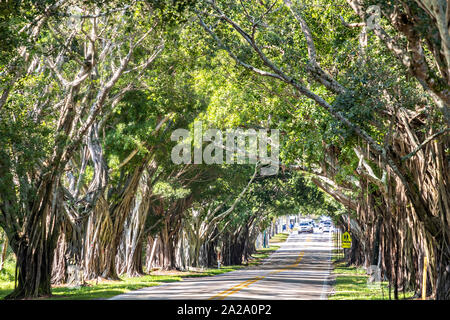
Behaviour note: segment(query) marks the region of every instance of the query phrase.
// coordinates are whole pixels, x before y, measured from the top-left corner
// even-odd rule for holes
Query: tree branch
[[[403,161],[407,160],[413,157],[418,152],[427,144],[431,141],[439,136],[448,132],[450,132],[450,128],[446,128],[437,132],[430,136],[426,139],[419,145],[410,153],[409,154],[402,157],[401,158],[402,162]]]

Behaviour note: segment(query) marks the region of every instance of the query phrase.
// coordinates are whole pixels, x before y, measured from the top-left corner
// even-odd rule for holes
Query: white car
[[[305,232],[313,233],[311,232],[313,232],[313,228],[311,224],[308,222],[301,222],[299,226],[298,232],[299,234]]]
[[[324,223],[323,221],[322,228],[322,232],[330,232],[331,230],[331,222],[327,221],[325,221]]]

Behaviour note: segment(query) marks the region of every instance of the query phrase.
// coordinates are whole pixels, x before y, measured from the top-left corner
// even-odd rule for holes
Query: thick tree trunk
[[[126,273],[129,277],[143,275],[142,255],[144,231],[145,222],[149,211],[151,191],[151,187],[148,182],[147,179],[143,178],[144,182],[139,189],[139,195],[134,208],[125,221],[125,229],[122,236],[118,252],[117,267],[120,274]]]
[[[56,245],[56,238],[57,234],[53,231],[52,225],[47,225],[47,216],[43,215],[33,226],[32,230],[21,238],[16,238],[11,241],[11,246],[17,257],[16,268],[16,285],[14,291],[4,298],[6,299],[14,299],[31,298],[51,295],[51,275],[54,249]]]
[[[160,260],[160,266],[162,270],[171,270],[176,269],[175,256],[175,249],[173,241],[169,234],[169,230],[167,230],[167,226],[164,227],[160,234],[160,240],[161,238],[160,244],[161,246],[159,262]]]
[[[5,229],[10,240],[10,245],[16,256],[16,285],[14,291],[4,298],[6,299],[13,299],[32,298],[51,295],[51,275],[54,251],[59,233],[59,222],[58,214],[61,210],[59,205],[60,195],[58,185],[54,182],[56,178],[49,175],[42,182],[31,211],[27,217],[24,233],[20,234],[16,231]]]
[[[436,291],[436,300],[450,300],[450,258],[449,260],[450,253],[447,248],[447,253],[442,252],[442,260],[439,259],[437,263],[437,270]]]
[[[63,231],[58,238],[57,245],[55,250],[53,264],[52,269],[51,284],[59,284],[67,282],[67,266],[66,259],[67,243],[65,239],[66,235]]]
[[[18,275],[17,280],[17,285],[15,289],[12,293],[5,297],[5,299],[18,299],[30,297],[51,296],[51,274],[53,250],[54,246],[51,242],[47,241],[39,244],[37,247],[24,244],[20,245],[17,254],[18,258],[17,263],[17,271]]]

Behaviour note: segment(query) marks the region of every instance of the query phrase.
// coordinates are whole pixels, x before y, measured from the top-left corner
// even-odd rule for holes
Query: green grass
[[[279,246],[272,246],[268,248],[259,249],[252,256],[247,264],[230,266],[222,266],[220,269],[216,268],[209,268],[199,271],[195,271],[185,272],[180,275],[175,274],[171,275],[146,275],[139,277],[124,277],[117,281],[102,281],[96,284],[96,281],[88,281],[88,285],[86,286],[72,288],[67,286],[54,286],[52,289],[52,296],[47,298],[40,299],[61,300],[80,300],[105,299],[134,290],[158,285],[170,282],[182,281],[186,278],[197,277],[212,276],[244,268],[247,266],[254,266],[259,264],[273,252],[277,250]],[[6,261],[4,269],[0,273],[0,300],[14,289],[14,280],[15,262],[12,257]],[[282,240],[285,237],[282,235],[278,237]]]
[[[7,258],[5,262],[2,270],[0,270],[0,299],[5,296],[14,289],[14,283],[15,265],[15,261],[12,255]]]
[[[345,262],[337,260],[333,261],[334,267],[334,273],[336,277],[334,289],[336,292],[328,297],[329,300],[389,300],[389,294],[388,283],[384,281],[380,283],[380,286],[376,287],[374,286],[370,287],[367,282],[369,277],[366,273],[364,269],[352,266],[347,266]],[[410,299],[414,294],[414,292],[399,292],[399,299]],[[392,299],[393,297],[393,291],[392,293]]]
[[[278,243],[285,242],[289,236],[289,233],[278,233],[269,240],[269,243]]]
[[[334,268],[335,280],[334,293],[327,298],[330,300],[389,300],[389,289],[387,281],[382,281],[378,286],[372,285],[368,285],[368,276],[365,269],[361,267],[351,266],[347,266],[347,263],[343,259],[343,254],[342,249],[340,250],[333,249],[332,261]],[[408,291],[404,293],[399,291],[399,299],[411,299],[414,295],[414,291]],[[333,234],[333,240],[336,244],[337,238],[337,234]],[[393,298],[393,289],[391,292],[391,298]]]

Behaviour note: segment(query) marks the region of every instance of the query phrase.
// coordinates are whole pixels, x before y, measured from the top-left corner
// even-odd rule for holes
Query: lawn
[[[134,290],[158,285],[170,282],[182,281],[186,278],[195,277],[212,276],[232,271],[243,268],[247,266],[254,266],[259,264],[273,252],[277,250],[279,246],[272,246],[268,248],[263,248],[256,251],[247,264],[231,266],[222,266],[220,269],[216,268],[209,268],[199,271],[180,272],[176,271],[164,273],[162,272],[152,272],[151,274],[138,277],[122,277],[119,281],[106,280],[97,282],[95,281],[88,281],[86,286],[79,287],[59,286],[52,287],[52,296],[47,298],[40,299],[63,300],[80,300],[105,299]],[[6,261],[4,269],[0,271],[0,300],[14,289],[14,277],[15,261],[11,258]],[[277,242],[282,242],[284,237],[282,234]]]
[[[334,266],[334,270],[333,272],[336,276],[334,288],[334,293],[327,298],[330,300],[389,300],[389,291],[388,284],[385,280],[378,285],[380,286],[372,285],[368,285],[367,281],[369,277],[366,273],[364,269],[353,266],[347,266],[346,262],[340,260],[336,260],[333,262]],[[399,292],[399,299],[411,299],[415,292],[410,292]],[[390,296],[393,298],[393,288]]]
[[[289,236],[289,233],[278,233],[269,240],[269,244],[272,243],[278,243],[285,242]]]
[[[14,283],[15,265],[15,261],[12,255],[11,254],[5,262],[2,270],[0,270],[0,299],[5,296],[14,289]]]
[[[343,259],[343,253],[342,249],[339,250],[333,249],[333,253],[332,260],[334,268],[335,281],[334,286],[334,293],[327,298],[330,300],[389,300],[389,287],[387,281],[383,281],[377,284],[368,284],[369,275],[367,275],[366,271],[363,267],[349,266]],[[414,291],[400,292],[399,293],[399,299],[411,299],[414,295]],[[336,245],[337,236],[336,232],[333,236],[333,240]],[[392,287],[391,297],[393,300],[393,289]]]

